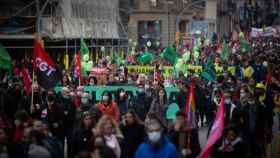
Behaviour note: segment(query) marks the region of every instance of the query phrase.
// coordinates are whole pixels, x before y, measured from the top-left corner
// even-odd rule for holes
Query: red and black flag
[[[61,73],[58,67],[48,54],[44,49],[41,44],[37,41],[36,40],[34,44],[33,61],[33,68],[37,77],[37,81],[40,86],[46,89],[50,89],[56,86],[57,82],[59,82],[60,81]]]

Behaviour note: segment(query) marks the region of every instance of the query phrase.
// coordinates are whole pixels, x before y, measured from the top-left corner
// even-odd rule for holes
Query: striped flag
[[[194,83],[190,83],[192,84],[190,85],[187,97],[185,109],[187,116],[187,121],[189,128],[192,128],[196,126],[195,119],[195,107],[196,109],[195,102],[195,87]]]
[[[76,55],[75,53],[74,64],[74,77],[79,80],[80,83],[81,79],[81,54],[79,51]]]
[[[211,152],[211,150],[213,146],[216,142],[222,135],[224,128],[224,115],[225,111],[224,106],[224,95],[222,94],[220,105],[218,111],[216,115],[215,121],[212,127],[210,132],[209,137],[206,144],[201,152],[199,157],[202,158],[208,158]]]

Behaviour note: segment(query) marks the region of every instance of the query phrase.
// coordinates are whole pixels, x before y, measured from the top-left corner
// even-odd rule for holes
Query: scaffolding
[[[38,32],[41,34],[44,39],[55,41],[65,41],[69,40],[78,39],[82,37],[89,41],[93,39],[95,40],[104,41],[116,40],[117,41],[128,41],[127,32],[121,21],[119,13],[119,0],[48,0],[44,1],[38,1],[41,5],[39,14],[33,13],[31,17],[36,18],[36,24],[33,24],[33,27],[40,28]],[[20,17],[31,16],[26,14],[26,12],[30,13],[29,10],[33,11],[36,6],[36,0],[34,0],[24,6],[18,11],[14,14],[10,13],[11,17],[15,17],[16,16]],[[34,39],[33,34],[16,33],[18,34],[1,34],[0,38],[5,40],[16,39]],[[111,43],[109,42],[102,42],[105,43]]]
[[[51,38],[61,38],[65,39],[70,38],[81,38],[79,37],[94,39],[113,39],[126,38],[121,36],[120,38],[119,27],[122,27],[119,14],[119,0],[61,0],[57,6],[55,15],[50,17],[46,17],[42,19],[43,27],[42,33],[46,35]]]

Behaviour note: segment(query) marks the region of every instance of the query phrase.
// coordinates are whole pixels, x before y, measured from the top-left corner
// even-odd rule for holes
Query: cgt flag
[[[33,68],[37,77],[37,82],[38,80],[39,85],[46,89],[50,89],[54,87],[55,87],[61,76],[59,75],[61,75],[60,71],[55,63],[50,57],[47,52],[43,49],[42,45],[37,41],[36,40],[34,44],[33,59]]]

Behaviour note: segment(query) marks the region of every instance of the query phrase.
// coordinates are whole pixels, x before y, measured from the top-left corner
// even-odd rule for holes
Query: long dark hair
[[[136,112],[132,109],[129,109],[125,114],[125,115],[129,113],[130,114],[132,115],[135,123],[138,124],[144,124],[144,123],[139,117]]]
[[[167,94],[164,88],[161,88],[160,90],[159,88],[159,92],[158,90],[156,96],[156,101],[159,101],[160,100],[160,96],[159,95],[160,91],[163,91],[164,93],[163,100],[165,105],[167,102]]]

